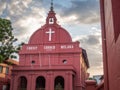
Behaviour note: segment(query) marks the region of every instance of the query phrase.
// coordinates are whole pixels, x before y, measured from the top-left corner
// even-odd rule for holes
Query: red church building
[[[44,25],[35,32],[34,32],[29,41],[28,44],[23,45],[23,46],[19,53],[20,57],[20,59],[19,66],[15,66],[12,71],[12,77],[10,90],[85,90],[85,80],[87,77],[87,70],[89,67],[86,51],[80,47],[79,46],[79,42],[72,42],[72,39],[68,32],[63,28],[59,25],[58,26],[57,21],[54,10],[53,9],[53,3],[51,3],[51,7],[47,17],[46,20],[46,24]]]
[[[120,0],[100,0],[101,6],[101,18],[102,24],[101,22],[102,26],[102,34],[103,50],[103,55],[104,71],[104,88],[105,86],[104,90],[120,90]]]

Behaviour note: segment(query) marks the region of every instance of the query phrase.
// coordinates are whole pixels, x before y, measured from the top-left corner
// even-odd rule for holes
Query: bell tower
[[[46,20],[46,24],[53,25],[51,24],[56,24],[57,20],[55,15],[57,14],[54,12],[53,4],[53,0],[51,0],[51,5],[50,10],[48,14],[48,16]]]

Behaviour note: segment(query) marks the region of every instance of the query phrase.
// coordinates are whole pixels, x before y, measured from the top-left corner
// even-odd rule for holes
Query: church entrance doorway
[[[56,88],[53,90],[64,90],[64,78],[60,76],[59,76],[55,78],[54,88]]]
[[[34,90],[45,90],[45,78],[41,76],[39,76],[36,80],[36,89]]]
[[[20,85],[18,90],[27,90],[27,81],[26,77],[22,76],[22,78],[21,76],[19,80],[20,80],[19,84],[20,82],[19,86]]]

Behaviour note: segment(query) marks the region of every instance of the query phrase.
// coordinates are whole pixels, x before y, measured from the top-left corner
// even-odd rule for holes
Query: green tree
[[[9,58],[12,53],[16,52],[17,53],[18,52],[20,48],[23,43],[17,46],[14,45],[14,42],[18,41],[17,40],[13,35],[12,33],[13,29],[11,23],[11,21],[9,20],[0,18],[0,63],[3,62]],[[11,56],[13,58],[17,58],[15,56]]]

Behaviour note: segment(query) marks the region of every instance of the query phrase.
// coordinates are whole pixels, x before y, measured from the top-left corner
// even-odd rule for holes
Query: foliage
[[[18,52],[20,48],[23,43],[17,46],[14,45],[14,42],[18,41],[17,40],[13,35],[12,33],[13,29],[11,23],[11,21],[9,20],[0,18],[0,63],[6,60],[10,57],[11,54],[15,52],[16,54]],[[13,58],[15,58],[15,56],[11,56]]]

